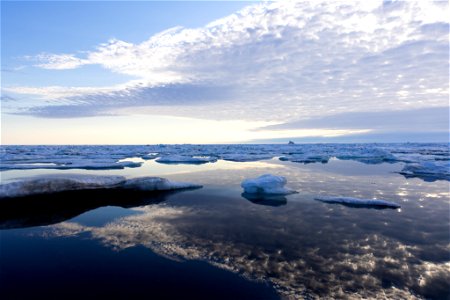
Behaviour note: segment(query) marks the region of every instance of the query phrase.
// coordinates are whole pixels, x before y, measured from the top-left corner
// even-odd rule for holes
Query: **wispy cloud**
[[[35,66],[47,69],[53,69],[57,70],[70,69],[74,69],[86,64],[91,64],[88,60],[79,58],[74,55],[70,54],[48,54],[42,53],[44,54],[40,54],[33,58],[30,58],[40,62]]]
[[[134,80],[119,86],[94,88],[50,87],[33,88],[27,87],[7,88],[9,92],[38,95],[43,98],[57,100],[55,104],[31,108],[23,113],[46,117],[85,116],[122,113],[145,113],[219,119],[268,120],[281,122],[349,112],[404,110],[448,105],[448,2],[393,2],[372,1],[350,2],[304,2],[284,1],[252,5],[228,17],[216,21],[201,28],[172,28],[158,34],[139,44],[113,39],[82,55],[70,54],[43,54],[36,56],[37,66],[46,69],[72,69],[92,64],[99,65],[115,73],[134,76]]]

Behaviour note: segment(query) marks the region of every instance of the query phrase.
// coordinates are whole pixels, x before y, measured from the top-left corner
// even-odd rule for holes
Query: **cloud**
[[[71,54],[48,54],[42,53],[44,54],[37,55],[34,59],[42,63],[35,65],[44,69],[53,69],[57,70],[70,69],[74,69],[86,64],[90,64],[88,60],[81,59]]]
[[[283,1],[251,5],[232,15],[199,28],[172,28],[162,32],[139,44],[113,39],[82,55],[68,54],[43,54],[37,56],[38,66],[47,69],[72,69],[92,64],[99,65],[115,73],[137,78],[118,86],[107,88],[44,87],[33,90],[23,87],[9,88],[10,92],[39,95],[43,98],[57,100],[56,104],[33,107],[23,113],[46,117],[69,117],[71,111],[60,114],[62,102],[70,108],[77,106],[73,111],[75,116],[117,113],[146,113],[214,119],[236,119],[262,121],[288,121],[347,112],[402,110],[448,106],[448,4],[444,2],[399,2],[365,1],[348,3],[340,2],[305,2]]]
[[[418,132],[439,131],[448,132],[449,128],[449,107],[437,107],[433,108],[427,108],[411,110],[376,112],[356,112],[344,113],[317,118],[302,120],[270,126],[260,129],[263,130],[275,130],[298,129],[322,128],[333,129],[360,129],[369,128],[379,131],[385,131],[394,130],[397,132],[410,132],[408,131]]]
[[[0,97],[1,102],[3,102],[16,101],[17,99],[9,95],[2,94]]]

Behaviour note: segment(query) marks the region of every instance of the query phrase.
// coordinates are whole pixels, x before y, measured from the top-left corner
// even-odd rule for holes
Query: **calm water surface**
[[[89,192],[67,193],[1,203],[0,259],[1,293],[3,299],[56,298],[116,298],[273,299],[282,298],[295,299],[328,298],[347,299],[372,298],[407,299],[411,298],[450,299],[450,281],[449,183],[445,181],[426,182],[420,179],[406,179],[397,173],[403,164],[368,165],[352,161],[331,160],[328,164],[299,164],[274,160],[242,163],[220,161],[214,164],[196,165],[165,165],[147,160],[141,168],[110,171],[77,171],[84,174],[116,174],[128,176],[160,176],[175,180],[204,184],[202,189],[147,196],[123,193]],[[243,198],[240,182],[246,178],[259,176],[266,173],[285,176],[289,187],[300,192],[291,196],[265,199]],[[401,204],[401,209],[356,208],[337,204],[328,204],[313,200],[318,195],[384,199]],[[50,173],[76,173],[76,171],[30,170],[2,172],[2,182],[19,177]]]

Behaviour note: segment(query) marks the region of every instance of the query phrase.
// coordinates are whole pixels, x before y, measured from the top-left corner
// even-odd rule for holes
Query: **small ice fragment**
[[[214,162],[218,160],[217,159],[213,157],[195,157],[179,155],[168,155],[160,157],[156,160],[158,163],[175,164],[202,164],[210,162]]]
[[[315,200],[316,200],[328,203],[337,203],[349,205],[354,206],[370,206],[383,207],[400,208],[400,205],[396,204],[396,203],[384,200],[374,199],[362,199],[350,197],[331,197],[323,196],[321,197],[316,197]]]
[[[402,171],[399,173],[407,177],[418,177],[422,178],[427,181],[442,180],[450,180],[450,161],[425,161],[423,162],[406,164]]]
[[[287,181],[285,177],[279,176],[275,176],[270,174],[266,174],[257,178],[251,179],[247,179],[241,182],[241,186],[244,190],[245,193],[250,194],[272,194],[285,195],[289,194],[296,193],[296,191],[289,189],[285,188]]]

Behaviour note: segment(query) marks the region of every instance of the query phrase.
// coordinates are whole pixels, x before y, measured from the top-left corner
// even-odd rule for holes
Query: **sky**
[[[41,2],[1,1],[1,144],[143,144],[178,143],[284,143],[290,140],[300,142],[449,142],[449,9],[447,1],[301,1],[251,2],[229,1],[178,2],[110,1],[47,1]]]

